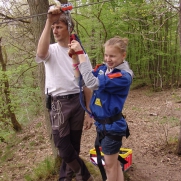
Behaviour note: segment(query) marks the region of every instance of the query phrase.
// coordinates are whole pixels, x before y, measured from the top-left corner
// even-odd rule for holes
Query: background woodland
[[[170,0],[114,0],[76,0],[71,2],[73,6],[71,13],[76,24],[75,31],[78,35],[86,51],[89,56],[93,66],[103,62],[103,45],[106,40],[117,35],[129,38],[127,60],[135,74],[132,87],[137,87],[148,86],[151,91],[161,91],[167,89],[178,89],[181,85],[181,38],[181,29],[180,25],[181,19],[180,1]],[[5,142],[9,135],[22,130],[24,125],[30,122],[34,118],[45,113],[47,119],[46,123],[49,130],[49,123],[47,113],[45,109],[44,92],[44,64],[35,64],[36,48],[37,44],[46,20],[46,13],[50,5],[54,5],[56,1],[50,0],[1,0],[0,5],[0,141]],[[181,139],[178,134],[178,144],[177,153],[181,155]],[[68,2],[62,0],[61,3]],[[54,42],[53,35],[52,42]],[[56,150],[54,152],[56,156]]]

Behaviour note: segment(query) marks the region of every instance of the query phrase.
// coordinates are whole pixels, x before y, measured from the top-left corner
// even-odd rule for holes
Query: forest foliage
[[[74,8],[71,13],[76,23],[75,30],[91,60],[93,66],[103,62],[103,45],[106,40],[114,36],[128,37],[129,41],[128,51],[126,58],[134,72],[134,83],[148,85],[154,90],[161,90],[167,88],[177,88],[181,85],[180,74],[181,72],[179,34],[179,25],[178,6],[177,1],[169,1],[170,3],[164,0],[113,0],[102,2],[98,0],[79,0],[71,2]],[[36,55],[36,46],[35,39],[32,28],[37,28],[30,26],[32,18],[38,17],[25,18],[30,15],[28,3],[24,0],[3,0],[0,4],[0,32],[2,56],[0,62],[0,130],[1,128],[0,137],[4,137],[7,132],[12,130],[12,124],[10,113],[14,113],[17,121],[21,124],[31,121],[33,117],[41,113],[43,109],[40,93],[40,89],[38,85],[38,73],[37,65],[34,60]],[[51,0],[50,5],[55,2]],[[9,86],[7,88],[7,81]]]

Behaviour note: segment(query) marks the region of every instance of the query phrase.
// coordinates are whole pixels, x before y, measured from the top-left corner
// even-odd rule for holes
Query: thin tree
[[[2,92],[5,96],[3,97],[5,97],[4,102],[5,100],[6,113],[4,114],[6,114],[5,118],[10,118],[12,125],[13,129],[18,132],[22,130],[22,128],[16,117],[15,113],[13,111],[13,106],[11,104],[11,100],[10,95],[11,95],[9,83],[8,78],[6,74],[7,57],[7,56],[4,57],[6,58],[3,58],[3,52],[1,42],[2,37],[0,37],[0,62],[2,69],[3,74],[2,72],[3,79],[2,82],[3,86],[4,85],[2,89],[3,89]],[[4,118],[0,119],[3,120],[3,119]],[[6,55],[6,53],[4,54]]]
[[[178,139],[178,143],[176,153],[179,155],[181,155],[181,119],[180,121],[180,131]],[[181,47],[181,0],[179,0],[180,7],[179,8],[179,30],[180,44],[180,49]]]

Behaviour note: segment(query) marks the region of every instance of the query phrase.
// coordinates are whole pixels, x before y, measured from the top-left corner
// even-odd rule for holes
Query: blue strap
[[[80,102],[81,105],[84,110],[88,113],[91,118],[93,117],[92,113],[91,112],[87,110],[86,106],[84,104],[82,92],[82,75],[80,74],[79,84],[80,92],[79,96]],[[79,38],[75,33],[74,36],[75,34],[75,39],[79,42],[84,52],[85,53],[86,53],[84,48],[83,47]]]
[[[81,43],[80,39],[79,38],[76,34],[74,34],[75,36],[76,41],[78,41],[80,43],[81,47],[83,50],[86,55],[86,52],[84,48]]]
[[[82,75],[80,74],[79,84],[80,92],[79,96],[80,102],[81,105],[84,110],[88,113],[91,118],[93,117],[92,113],[91,112],[87,110],[86,106],[84,104],[82,92]]]

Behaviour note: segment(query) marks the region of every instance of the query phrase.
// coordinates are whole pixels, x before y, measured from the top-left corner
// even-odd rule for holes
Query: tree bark
[[[57,0],[62,4],[67,4],[69,2],[66,0]]]
[[[181,0],[179,0],[180,7],[179,8],[179,31],[180,45],[180,52],[181,50],[181,3],[180,5],[181,1]]]
[[[176,153],[179,155],[181,155],[181,120],[180,122],[180,134],[179,135],[177,148]]]
[[[179,155],[181,155],[181,120],[180,122],[180,131],[179,135],[177,148],[176,153]],[[179,0],[180,7],[179,8],[179,30],[180,44],[180,50],[181,48],[181,0]]]
[[[41,94],[42,100],[44,106],[45,118],[45,123],[47,127],[48,134],[50,135],[50,139],[51,138],[51,122],[50,124],[49,114],[47,110],[45,104],[46,106],[45,91],[45,74],[44,65],[45,64],[41,63],[39,64],[38,65],[38,78],[39,86],[41,90]],[[34,36],[35,46],[37,47],[39,39],[44,28],[47,16],[46,14],[42,16],[38,16],[34,18],[33,17],[31,23],[32,31]],[[27,0],[30,10],[30,15],[32,15],[44,13],[48,12],[49,4],[48,0]],[[57,157],[57,151],[56,147],[55,147],[52,139],[51,139],[50,140],[54,157]],[[54,39],[52,38],[51,42],[54,42]]]

